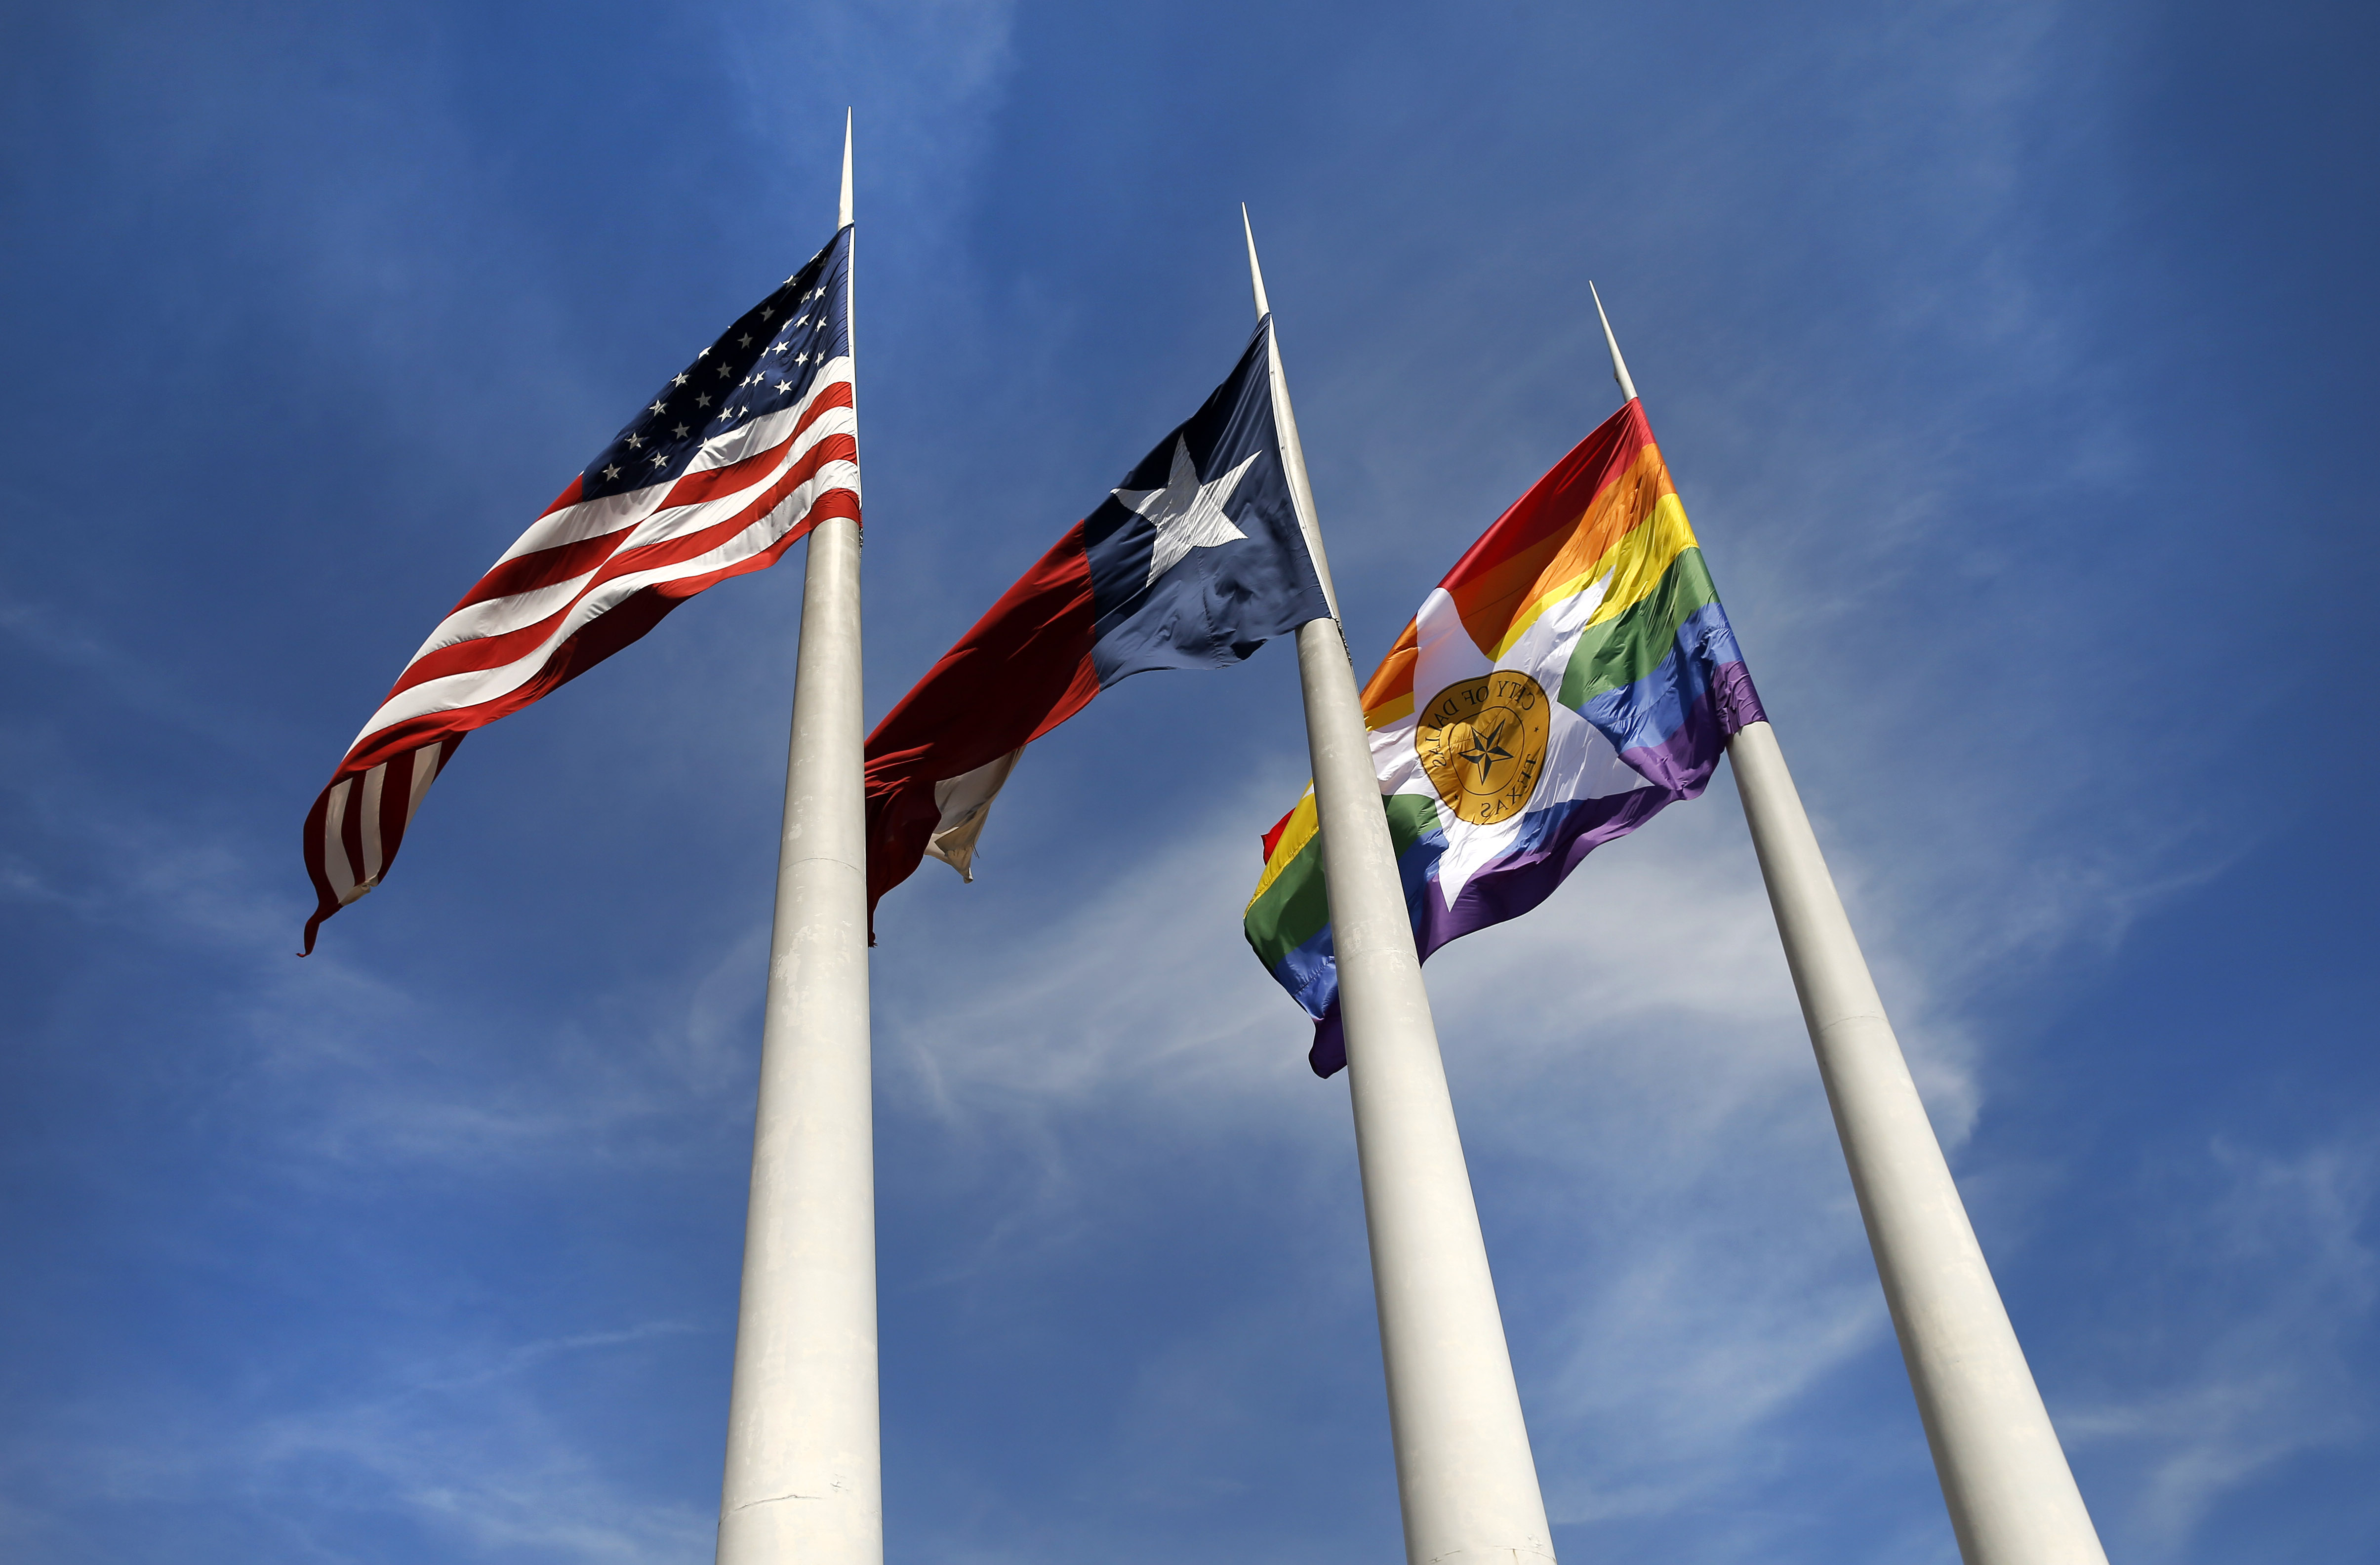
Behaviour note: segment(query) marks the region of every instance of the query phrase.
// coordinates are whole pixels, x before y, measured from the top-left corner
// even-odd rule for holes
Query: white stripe
[[[504,552],[490,569],[520,556],[625,529],[645,518],[665,498],[670,484],[661,483],[577,503],[541,516]]]
[[[625,549],[650,545],[702,529],[735,513],[807,456],[820,440],[836,433],[856,434],[856,427],[848,409],[835,408],[825,413],[785,449],[779,462],[735,489],[693,503],[653,510],[649,502],[640,502],[644,514],[622,524],[622,534],[606,556],[606,560]],[[407,665],[435,650],[468,640],[505,634],[538,623],[568,603],[603,564],[598,561],[586,572],[563,583],[467,605],[452,613],[434,629]],[[658,488],[639,494],[658,497],[666,491]],[[783,415],[768,420],[783,424]],[[772,442],[756,446],[767,451]]]
[[[665,482],[577,503],[540,516],[498,558],[497,565],[519,556],[631,528],[659,505],[675,479]],[[849,358],[832,360],[800,403],[705,443],[686,470],[696,472],[717,469],[775,443],[827,387],[852,380]],[[774,431],[768,439],[756,441],[755,431]]]
[[[1382,727],[1367,731],[1367,739],[1383,795],[1404,791],[1435,794],[1435,786],[1424,776],[1415,745],[1417,716],[1410,713]]]
[[[830,463],[761,518],[729,540],[700,555],[651,570],[613,578],[581,600],[534,650],[504,665],[431,679],[399,692],[376,711],[357,738],[357,746],[393,724],[412,718],[480,704],[505,695],[536,675],[560,643],[640,589],[657,584],[710,573],[764,551],[805,517],[825,495],[840,491],[857,494],[856,464],[839,459]]]
[[[831,361],[800,401],[707,441],[686,471],[702,472],[729,466],[781,443],[829,387],[852,382],[851,361],[846,358]],[[821,415],[821,421],[840,414],[848,417],[849,409],[837,409]]]
[[[346,856],[342,836],[344,814],[353,781],[350,777],[334,784],[327,797],[324,822],[323,862],[325,876],[339,906],[344,906],[357,896],[354,872]]]
[[[991,804],[1025,750],[1020,747],[955,778],[940,781],[934,785],[933,795],[940,818],[924,851],[926,855],[951,865],[967,883],[972,881],[971,863]]]
[[[360,806],[359,836],[363,860],[359,884],[367,889],[377,882],[383,866],[380,827],[382,804],[388,763],[383,762],[371,768],[364,776]]]
[[[727,518],[747,503],[753,494],[765,490],[806,459],[820,442],[835,434],[855,434],[856,427],[847,408],[831,410],[784,446],[779,460],[735,489],[701,501],[655,511],[621,544],[621,549],[643,547],[697,531]],[[856,467],[853,483],[847,486],[856,491]],[[763,443],[756,448],[764,452],[771,447]]]
[[[418,747],[413,753],[410,786],[405,819],[408,827],[430,785],[437,774],[443,745],[440,741]]]
[[[532,591],[489,600],[460,609],[445,618],[407,661],[407,669],[426,655],[448,646],[505,633],[533,624],[562,609],[574,600],[601,567],[601,561],[580,575]]]

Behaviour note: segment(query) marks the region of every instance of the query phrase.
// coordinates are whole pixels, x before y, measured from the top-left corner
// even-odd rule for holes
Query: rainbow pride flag
[[[1731,734],[1766,717],[1641,405],[1633,399],[1513,503],[1433,589],[1364,691],[1361,702],[1421,957],[1459,936],[1521,915],[1542,902],[1594,847],[1629,832],[1671,802],[1701,794]],[[1318,1023],[1309,1063],[1325,1077],[1344,1066],[1337,977],[1313,789],[1264,839],[1266,867],[1245,914],[1245,933],[1261,961]]]

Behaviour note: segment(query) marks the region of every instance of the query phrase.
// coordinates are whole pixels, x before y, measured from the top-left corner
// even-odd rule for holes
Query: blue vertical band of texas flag
[[[1290,495],[1270,390],[1271,320],[1266,316],[1230,376],[1191,419],[1165,436],[1107,498],[1021,577],[881,722],[866,745],[869,909],[931,853],[965,874],[985,813],[1023,747],[1078,712],[1100,690],[1144,670],[1225,667],[1244,661],[1267,640],[1330,613]]]

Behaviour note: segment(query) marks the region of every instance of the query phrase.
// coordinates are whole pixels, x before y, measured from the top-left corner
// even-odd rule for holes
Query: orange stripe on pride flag
[[[1631,530],[1646,521],[1673,486],[1638,402],[1631,401],[1585,438],[1498,519],[1438,584],[1452,597],[1465,628],[1485,655],[1495,658],[1548,601],[1577,589]],[[1417,658],[1416,631],[1411,622],[1363,692],[1362,704],[1368,726],[1378,727],[1411,710],[1413,669]]]
[[[1647,515],[1670,486],[1669,476],[1637,403],[1631,402],[1587,437],[1490,527],[1442,581],[1474,641],[1492,656],[1510,629],[1538,599],[1563,581],[1580,576]]]

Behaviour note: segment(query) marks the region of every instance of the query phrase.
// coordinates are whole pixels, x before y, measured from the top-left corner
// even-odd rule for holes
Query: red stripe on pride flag
[[[1262,835],[1263,859],[1267,866],[1270,864],[1277,845],[1298,809],[1293,806],[1272,828]]]
[[[1082,524],[1077,523],[987,612],[883,720],[866,743],[866,774],[870,922],[878,900],[916,870],[941,817],[934,784],[965,774],[1030,743],[1078,712],[1099,691],[1098,676],[1089,658],[1097,629],[1092,584]]]
[[[1463,624],[1482,649],[1493,647],[1512,623],[1547,566],[1569,545],[1577,542],[1591,561],[1638,520],[1634,515],[1597,516],[1597,506],[1655,443],[1639,404],[1632,400],[1574,447],[1489,527],[1439,583],[1453,599]],[[1582,526],[1606,537],[1577,538]]]

